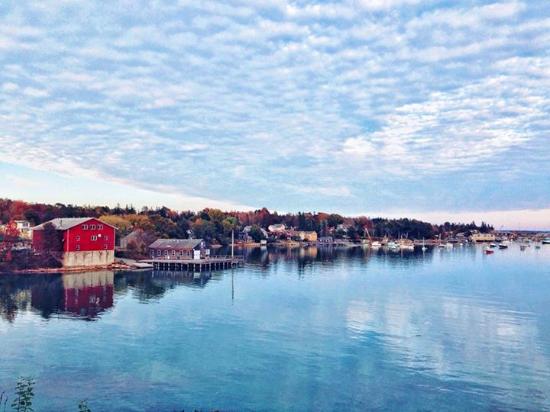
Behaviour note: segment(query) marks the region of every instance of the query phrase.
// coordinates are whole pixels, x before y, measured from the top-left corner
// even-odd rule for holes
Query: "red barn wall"
[[[107,225],[95,218],[94,217],[82,224],[73,227],[62,232],[63,242],[63,252],[90,251],[114,250],[115,246],[115,239],[116,233],[114,228]],[[33,248],[36,250],[44,250],[43,239],[43,230],[35,230],[33,233]],[[96,236],[98,240],[92,240],[92,236]],[[84,224],[88,226],[88,229],[83,229]],[[91,229],[91,225],[95,225],[95,229]],[[102,229],[97,228],[102,224]]]
[[[69,229],[64,232],[64,252],[87,251],[114,250],[115,246],[115,229],[103,223],[97,219],[90,219],[89,221]],[[84,224],[88,226],[88,229],[83,229]],[[92,240],[92,236],[96,236],[97,240]],[[98,225],[102,225],[102,229],[98,229]],[[95,229],[91,229],[91,226],[95,226]]]

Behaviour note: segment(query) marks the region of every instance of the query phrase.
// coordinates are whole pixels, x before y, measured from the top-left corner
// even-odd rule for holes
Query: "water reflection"
[[[63,314],[87,320],[94,320],[114,305],[114,294],[123,295],[130,291],[136,299],[142,302],[163,297],[167,291],[180,286],[199,288],[205,288],[211,279],[222,276],[224,273],[211,273],[191,274],[182,272],[150,271],[122,272],[116,275],[111,271],[64,274],[2,275],[0,279],[0,315],[4,320],[13,321],[18,311],[35,311],[47,320],[54,314]],[[409,266],[430,262],[435,251],[394,253],[382,249],[375,251],[360,247],[338,248],[328,247],[288,248],[259,248],[245,249],[241,251],[248,265],[266,270],[277,265],[284,265],[289,270],[295,270],[300,277],[307,268],[311,268],[317,265],[334,265],[344,262],[355,262],[361,265],[367,265],[372,258],[379,262],[386,262],[392,266]]]
[[[13,322],[18,312],[31,311],[38,313],[47,320],[54,314],[62,314],[91,321],[113,306],[114,274],[111,270],[91,272],[74,274],[20,275],[5,275],[0,278],[0,316],[7,321]]]
[[[370,259],[376,259],[380,261],[394,262],[401,266],[409,266],[422,264],[431,261],[437,249],[430,248],[424,252],[417,248],[415,251],[402,251],[394,252],[384,248],[376,250],[369,249],[361,246],[347,247],[343,247],[323,246],[319,247],[312,246],[305,248],[253,248],[243,249],[241,252],[248,264],[256,265],[266,268],[271,265],[277,264],[283,262],[295,264],[299,269],[303,269],[309,266],[320,263],[336,263],[346,261],[366,262]],[[475,248],[464,248],[464,250],[469,249],[475,254]]]

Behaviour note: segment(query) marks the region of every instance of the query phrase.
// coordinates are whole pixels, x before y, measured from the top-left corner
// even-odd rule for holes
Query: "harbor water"
[[[550,410],[550,245],[521,249],[517,243],[508,248],[487,256],[480,245],[410,252],[371,251],[361,248],[254,249],[245,251],[246,267],[198,275],[164,272],[96,272],[60,275],[0,275],[0,391],[12,396],[18,376],[32,376],[36,381],[34,407],[36,412],[75,410],[82,399],[93,411],[260,410],[272,411],[347,410]]]

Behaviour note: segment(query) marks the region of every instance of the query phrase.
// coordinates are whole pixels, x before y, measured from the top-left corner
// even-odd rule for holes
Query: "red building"
[[[62,254],[63,266],[69,267],[102,266],[106,266],[114,263],[115,232],[116,228],[95,218],[57,218],[33,228],[33,248],[37,251],[46,250],[51,250],[52,245],[45,243],[52,240],[46,240],[44,234],[44,229],[45,225],[50,224],[56,229],[58,235],[57,244],[53,246]]]

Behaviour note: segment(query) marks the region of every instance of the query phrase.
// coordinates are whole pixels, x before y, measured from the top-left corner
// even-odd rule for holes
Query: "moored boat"
[[[548,238],[544,238],[542,241],[542,244],[550,244],[550,237],[546,237]]]
[[[502,241],[501,241],[498,246],[500,250],[501,249],[506,249],[510,246],[510,242],[506,240]]]
[[[388,249],[392,251],[396,251],[399,250],[399,244],[397,242],[393,241],[389,241],[387,244]]]
[[[412,240],[404,238],[402,238],[397,242],[399,246],[400,249],[406,251],[414,251],[414,243]]]
[[[421,249],[423,253],[424,252],[428,249],[427,248],[425,245],[425,238],[423,238],[422,247]]]
[[[489,255],[494,253],[494,251],[490,249],[486,249],[484,250],[485,254]]]
[[[372,243],[371,241],[370,248],[371,248],[375,250],[379,249],[382,245],[381,242],[377,241],[373,241]]]

